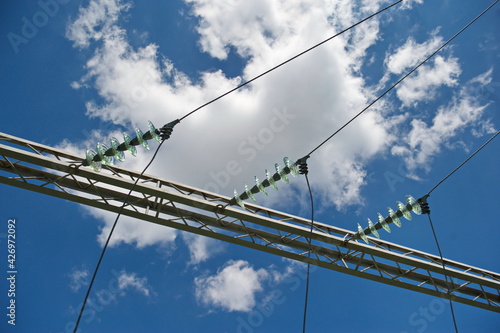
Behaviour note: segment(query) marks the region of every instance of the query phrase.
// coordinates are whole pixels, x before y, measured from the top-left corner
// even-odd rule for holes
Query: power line
[[[450,177],[471,159],[480,151],[494,139],[500,132],[498,131],[480,147],[465,160],[446,176],[433,187],[427,194],[424,198],[429,197],[432,192],[446,180]],[[429,222],[433,235],[435,241],[437,246],[441,261],[443,270],[443,274],[447,283],[448,287],[448,294],[452,293],[449,286],[454,286],[453,279],[449,276],[450,282],[448,282],[448,278],[442,253],[439,243],[432,220],[430,216],[430,211],[427,211]],[[458,329],[454,310],[453,303],[450,296],[449,301],[451,313],[454,326],[455,332],[458,333]]]
[[[494,135],[479,148],[464,161],[445,177],[434,186],[427,194],[428,196],[439,186],[452,175],[457,171],[473,157],[481,150],[493,140],[500,132],[500,131],[497,131]]]
[[[448,278],[441,249],[439,243],[430,215],[430,211],[427,212],[427,213],[432,232],[435,240],[440,257],[442,265],[443,270],[443,274],[445,278],[448,288],[448,294],[452,293],[451,292],[449,285],[454,286],[453,281],[451,277],[449,277],[451,283],[448,282]],[[454,324],[455,332],[458,333],[458,329],[452,300],[449,297],[450,311],[451,309],[452,319]]]
[[[305,54],[327,42],[350,30],[360,24],[366,21],[390,8],[402,2],[404,0],[399,0],[388,6],[372,14],[358,22],[330,37],[307,49],[268,70],[228,91],[204,104],[191,111],[178,120],[181,121],[191,115],[203,108],[213,103],[231,93],[238,90],[254,81],[284,65]]]
[[[423,61],[420,63],[410,71],[389,88],[357,114],[317,146],[308,154],[309,156],[317,150],[323,145],[337,134],[372,106],[397,86],[405,79],[430,59],[442,49],[452,41],[472,24],[494,6],[499,0],[496,1],[483,11],[452,37],[449,39]]]
[[[311,265],[310,261],[312,249],[312,237],[307,238],[308,246],[308,258],[307,265],[306,282],[305,295],[303,315],[303,319],[302,332],[305,333],[306,331],[307,312],[309,291],[310,273],[310,265]],[[301,162],[299,166],[300,170],[299,173],[305,175],[305,177],[309,193],[311,206],[311,213],[310,232],[310,236],[312,236],[313,232],[314,220],[314,203],[313,196],[310,184],[308,177],[308,169],[306,161],[308,157],[301,159]]]
[[[118,221],[122,213],[124,208],[128,203],[129,198],[131,194],[136,186],[138,182],[146,171],[150,166],[156,157],[162,145],[166,139],[163,139],[158,146],[151,159],[135,181],[122,204],[114,222],[100,256],[92,277],[91,281],[89,285],[76,322],[75,327],[73,332],[76,333],[82,316],[89,296],[96,277],[105,253],[109,243]]]
[[[248,81],[230,90],[193,110],[176,121],[177,123],[205,107],[233,92],[245,86],[280,67],[303,55],[353,28],[367,20],[403,1],[404,0],[400,0],[382,9],[351,26],[334,35],[287,60],[268,70]],[[115,228],[123,210],[127,203],[129,198],[139,179],[151,165],[165,140],[162,140],[156,150],[153,156],[133,185],[126,197],[114,222],[104,246],[94,272],[86,294],[75,326],[74,331],[76,333],[89,296],[99,268]],[[311,225],[311,233],[312,231],[312,223]]]

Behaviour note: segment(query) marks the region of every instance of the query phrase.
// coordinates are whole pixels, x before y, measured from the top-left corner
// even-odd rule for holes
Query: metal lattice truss
[[[355,240],[347,241],[355,232],[314,221],[314,230],[310,233],[310,220],[247,203],[245,211],[238,206],[230,206],[230,198],[188,186],[117,167],[106,167],[99,173],[81,165],[82,158],[56,149],[5,134],[0,133],[0,183],[17,187],[117,213],[126,200],[122,215],[217,239],[340,272],[493,311],[500,312],[500,274],[450,260],[444,259],[447,274],[452,282],[446,282],[440,257],[395,244],[369,237],[370,245]],[[140,179],[127,200],[128,193],[138,178]]]

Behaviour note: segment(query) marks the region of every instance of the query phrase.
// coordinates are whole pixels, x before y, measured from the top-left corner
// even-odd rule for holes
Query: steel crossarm
[[[354,232],[316,221],[312,234],[310,230],[310,220],[251,204],[245,204],[245,209],[230,205],[231,198],[149,175],[145,175],[123,168],[105,166],[100,173],[81,165],[82,157],[9,135],[0,133],[0,183],[17,187],[117,213],[126,200],[122,215],[217,239],[340,272],[489,310],[500,313],[500,274],[446,259],[442,260],[438,256],[369,237],[370,244],[347,240]],[[447,283],[443,273],[443,262],[451,282]],[[136,180],[138,181],[128,199],[127,195]]]

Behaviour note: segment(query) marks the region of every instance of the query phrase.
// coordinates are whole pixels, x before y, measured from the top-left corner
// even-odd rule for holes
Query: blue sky
[[[196,107],[350,25],[388,3],[383,1],[326,1],[304,0],[286,3],[276,1],[206,0],[121,2],[117,0],[68,1],[44,0],[1,3],[1,114],[0,131],[83,155],[86,148],[126,131],[131,133],[135,125],[145,129],[149,119],[159,126],[182,116]],[[398,6],[184,120],[176,128],[148,173],[229,196],[238,190],[288,155],[292,160],[305,155],[438,46],[454,34],[493,1],[409,1]],[[309,170],[316,205],[315,220],[352,230],[409,195],[421,197],[499,129],[498,108],[500,90],[498,38],[500,7],[496,6],[429,63],[310,157]],[[80,327],[81,332],[268,332],[301,330],[305,286],[304,267],[275,256],[150,225],[145,222],[122,219],[104,259]],[[17,220],[18,282],[18,315],[16,328],[6,324],[5,314],[0,322],[1,332],[70,332],[114,216],[69,202],[1,185],[3,230],[11,217]],[[454,330],[447,303],[431,297],[322,269],[312,270],[307,332],[441,332]],[[500,271],[498,248],[499,144],[498,138],[431,194],[429,203],[444,257],[496,272]],[[258,204],[305,217],[311,216],[304,178],[297,178],[268,197],[258,196]],[[381,233],[383,240],[438,254],[426,216],[419,216],[391,233]],[[455,310],[459,332],[494,332],[500,325],[499,315],[456,303]],[[137,158],[128,157],[122,166],[141,171],[152,153],[140,150]],[[230,160],[241,165],[241,172],[227,180],[220,175]],[[432,311],[428,318],[421,314],[422,309]],[[2,290],[2,305],[9,301]]]

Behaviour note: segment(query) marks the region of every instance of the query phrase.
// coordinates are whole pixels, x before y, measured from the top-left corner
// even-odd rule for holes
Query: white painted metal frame
[[[120,209],[135,181],[140,177],[123,210],[123,215],[240,245],[352,275],[493,311],[500,312],[500,274],[453,261],[444,259],[447,275],[452,278],[451,284],[445,281],[441,260],[438,256],[369,237],[370,245],[356,240],[346,242],[355,232],[314,221],[314,231],[310,234],[310,220],[247,203],[245,211],[239,207],[230,205],[230,198],[192,187],[147,175],[140,176],[137,172],[117,167],[105,167],[98,173],[81,165],[82,157],[9,135],[0,133],[0,183],[17,187],[117,213]],[[309,260],[309,237],[311,241],[311,256]]]

